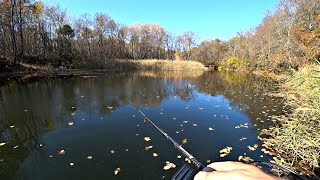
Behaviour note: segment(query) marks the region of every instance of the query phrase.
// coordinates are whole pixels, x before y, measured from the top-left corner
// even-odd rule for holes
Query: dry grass
[[[315,169],[319,168],[320,158],[320,65],[310,65],[297,72],[295,72],[293,76],[287,80],[284,86],[283,93],[287,93],[287,104],[293,109],[292,114],[288,117],[279,117],[281,127],[278,127],[271,129],[271,138],[265,140],[265,146],[271,150],[276,157],[274,161],[292,168],[295,170],[309,174]]]
[[[163,70],[182,71],[189,71],[206,70],[205,66],[202,64],[198,62],[194,61],[182,61],[162,60],[132,60],[132,62],[133,62],[137,65],[138,69],[147,70]]]

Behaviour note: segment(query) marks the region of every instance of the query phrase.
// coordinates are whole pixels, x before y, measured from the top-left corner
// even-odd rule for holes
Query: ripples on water
[[[189,74],[169,72],[144,72],[142,73],[116,74],[109,74],[93,78],[78,77],[67,79],[42,80],[28,83],[12,83],[0,87],[0,143],[7,143],[0,147],[0,177],[6,179],[160,179],[169,179],[184,162],[184,158],[178,159],[179,152],[149,124],[143,122],[143,117],[135,110],[137,106],[178,142],[187,139],[188,143],[183,147],[205,164],[206,160],[214,161],[237,160],[240,155],[246,155],[256,160],[263,160],[267,161],[271,158],[261,152],[261,143],[257,138],[260,129],[266,128],[272,125],[271,116],[282,114],[281,100],[263,95],[274,90],[276,85],[272,82],[247,75],[234,73],[211,73],[193,72]],[[219,151],[228,146],[233,148],[230,154],[221,159]],[[163,170],[166,160],[174,163],[179,167],[167,171]],[[251,151],[246,147],[258,144],[259,148],[255,151]],[[117,167],[122,168],[118,175],[113,175]],[[150,137],[151,141],[145,142],[143,137]],[[154,146],[146,152],[145,146]],[[152,157],[153,153],[157,153],[159,157]],[[66,152],[62,155],[58,154],[62,150]]]

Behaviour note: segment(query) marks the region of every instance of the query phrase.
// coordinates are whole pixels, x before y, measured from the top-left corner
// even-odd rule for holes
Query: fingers
[[[207,166],[210,167],[218,171],[230,171],[240,169],[250,169],[254,167],[254,166],[246,164],[239,162],[232,162],[230,161],[226,162],[219,162],[213,163]]]

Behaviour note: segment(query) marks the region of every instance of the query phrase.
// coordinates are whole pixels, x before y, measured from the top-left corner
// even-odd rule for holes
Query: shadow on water
[[[239,156],[245,154],[256,160],[269,160],[270,157],[261,153],[261,143],[257,138],[260,130],[272,125],[271,116],[282,114],[281,99],[269,97],[263,94],[275,90],[276,83],[243,74],[218,72],[211,73],[205,72],[193,72],[188,74],[176,72],[137,72],[128,74],[109,74],[93,78],[74,77],[66,80],[62,79],[42,80],[30,83],[13,83],[0,87],[0,143],[7,143],[0,147],[0,177],[6,179],[128,179],[170,179],[175,170],[163,171],[163,167],[168,160],[180,166],[184,163],[184,158],[178,159],[179,153],[157,132],[149,125],[145,123],[134,107],[139,107],[152,119],[170,135],[179,142],[186,138],[188,142],[184,147],[204,163],[207,159],[213,161],[232,160],[237,160]],[[224,158],[220,157],[219,150],[227,146],[233,147],[232,152]],[[259,144],[258,150],[249,152],[247,145]],[[113,171],[118,167],[122,169],[116,177]],[[143,141],[145,136],[152,137],[150,142]],[[65,155],[59,155],[57,151],[65,150]],[[145,146],[155,146],[147,152]],[[151,153],[158,153],[159,157],[153,157]],[[245,128],[234,128],[241,125],[248,126]],[[86,158],[92,156],[91,161]]]

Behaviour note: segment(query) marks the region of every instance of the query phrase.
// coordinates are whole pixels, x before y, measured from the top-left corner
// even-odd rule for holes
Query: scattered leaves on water
[[[186,139],[182,140],[182,144],[186,144],[188,141],[189,140]]]
[[[65,150],[61,149],[63,150],[59,150],[58,153],[58,154],[63,155],[65,154]]]
[[[157,153],[153,153],[153,157],[158,157],[158,154]]]
[[[115,176],[116,175],[122,170],[120,168],[116,168],[116,170],[114,172]]]
[[[144,140],[148,142],[149,141],[151,141],[151,138],[149,137],[144,137]]]
[[[148,150],[153,148],[153,146],[148,146],[144,148],[146,149],[144,150],[148,151]]]
[[[90,160],[94,158],[92,156],[88,156],[87,159]]]

